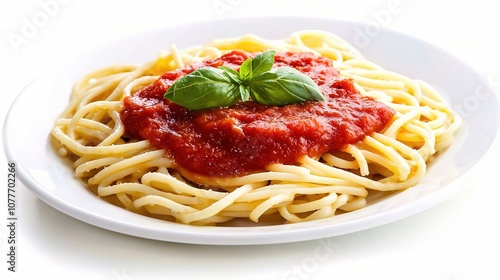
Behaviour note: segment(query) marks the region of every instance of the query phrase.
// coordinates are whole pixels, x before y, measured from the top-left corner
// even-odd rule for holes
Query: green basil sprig
[[[253,58],[249,58],[242,63],[239,71],[223,66],[217,67],[206,67],[200,68],[187,75],[176,80],[167,91],[163,97],[190,110],[195,110],[230,106],[236,104],[239,100],[244,101],[251,99],[255,102],[267,105],[281,106],[306,101],[324,101],[325,99],[318,86],[310,77],[291,67],[281,67],[273,68],[275,51],[271,50],[261,53]]]

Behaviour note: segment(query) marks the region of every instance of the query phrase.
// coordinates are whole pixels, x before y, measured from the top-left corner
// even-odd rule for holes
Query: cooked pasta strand
[[[115,65],[97,70],[85,76],[75,84],[67,107],[55,122],[51,132],[61,156],[71,158],[76,175],[101,197],[112,198],[123,208],[141,214],[192,225],[212,225],[242,218],[257,222],[267,217],[281,216],[283,223],[295,223],[331,217],[343,212],[356,210],[366,206],[369,190],[382,192],[403,190],[415,186],[426,173],[426,163],[452,143],[454,133],[461,124],[460,118],[432,86],[424,82],[389,71],[378,65],[365,59],[353,46],[335,35],[322,31],[309,30],[294,33],[284,40],[269,40],[253,35],[216,40],[205,45],[182,49],[173,46],[162,52],[158,58],[142,65]],[[347,145],[342,151],[331,151],[318,158],[303,156],[295,165],[273,164],[261,172],[233,178],[215,178],[208,187],[202,181],[194,183],[187,179],[163,150],[155,150],[147,140],[132,139],[127,135],[120,117],[124,99],[157,80],[165,72],[181,68],[194,63],[215,58],[235,49],[251,52],[259,52],[271,49],[279,51],[308,52],[330,58],[342,76],[353,80],[359,93],[379,100],[396,111],[391,124],[382,131],[372,133],[357,143]]]

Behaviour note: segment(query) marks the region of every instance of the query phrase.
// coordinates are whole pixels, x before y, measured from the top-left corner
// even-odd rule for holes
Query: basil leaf
[[[239,74],[241,79],[244,83],[251,79],[255,76],[263,73],[267,71],[271,70],[274,64],[274,59],[276,51],[275,50],[272,50],[261,53],[253,58],[254,59],[250,58],[246,59],[240,66]]]
[[[219,66],[218,68],[223,70],[225,75],[226,75],[232,80],[235,85],[239,85],[240,95],[240,99],[243,101],[248,101],[250,97],[250,93],[248,87],[243,85],[242,83],[243,83],[242,79],[240,78],[240,74],[235,70],[231,68],[224,66]]]
[[[179,105],[191,110],[205,109],[217,107],[224,107],[234,105],[241,97],[240,84],[235,81],[235,77],[231,74],[228,74],[227,70],[210,67],[205,67],[196,70],[189,74],[176,80],[167,91],[163,97]]]
[[[228,77],[230,78],[236,83],[240,84],[241,82],[240,76],[239,72],[233,69],[226,66],[219,66],[218,68],[222,70],[223,70],[224,74],[229,76]]]
[[[261,74],[270,70],[271,70],[274,64],[274,59],[276,52],[275,50],[271,50],[262,53],[256,56],[252,59],[252,77]]]
[[[273,68],[276,51],[272,50],[261,53],[253,58],[249,58],[242,63],[239,72],[223,65],[218,68],[210,67],[201,68],[175,81],[164,95],[165,98],[190,110],[195,110],[230,106],[236,104],[239,100],[248,101],[251,97],[254,102],[269,105],[280,106],[313,100],[318,101],[326,100],[318,86],[310,77],[291,67],[283,67]]]
[[[248,86],[240,85],[240,93],[241,101],[248,101],[250,98],[250,90]]]
[[[324,101],[325,98],[318,86],[310,77],[291,67],[279,67],[263,73],[252,78],[249,83],[250,89],[250,95],[255,102],[270,105],[280,106],[312,100],[319,101]]]
[[[239,70],[239,74],[240,78],[243,82],[247,81],[251,79],[253,70],[252,69],[252,58],[248,58],[242,63]]]

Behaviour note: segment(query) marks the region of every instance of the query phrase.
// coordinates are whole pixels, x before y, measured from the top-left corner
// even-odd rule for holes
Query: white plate
[[[17,163],[18,176],[25,186],[41,199],[58,210],[84,222],[113,231],[145,238],[184,243],[232,245],[282,243],[322,238],[354,232],[381,225],[407,217],[435,205],[459,190],[461,180],[488,152],[497,135],[499,124],[499,104],[497,95],[475,71],[448,53],[432,45],[411,37],[381,28],[376,34],[361,23],[319,19],[297,18],[248,18],[235,20],[217,21],[164,29],[136,35],[107,44],[96,50],[76,58],[59,72],[45,75],[29,84],[16,99],[8,113],[4,128],[4,143],[8,160]],[[88,192],[82,184],[74,178],[72,170],[54,152],[49,143],[49,132],[56,117],[66,105],[72,84],[84,74],[99,67],[115,63],[143,63],[156,57],[159,50],[174,44],[181,48],[204,43],[216,38],[241,36],[250,32],[271,39],[283,39],[293,32],[306,29],[319,29],[335,33],[355,45],[365,57],[391,70],[427,81],[443,93],[450,102],[463,116],[464,122],[453,145],[431,165],[423,181],[415,187],[395,195],[386,197],[360,210],[327,219],[297,224],[270,226],[242,227],[201,227],[170,223],[134,214],[104,202]]]

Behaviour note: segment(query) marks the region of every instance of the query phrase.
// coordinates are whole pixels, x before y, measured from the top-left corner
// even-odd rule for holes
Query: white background
[[[19,183],[17,187],[18,243],[16,274],[7,271],[8,237],[6,195],[8,159],[0,152],[0,219],[0,274],[2,279],[107,279],[120,280],[143,279],[437,279],[445,280],[500,279],[500,235],[499,174],[496,159],[500,153],[498,145],[468,179],[467,187],[460,193],[436,207],[392,224],[333,238],[278,245],[246,246],[205,246],[178,244],[141,239],[107,231],[81,222],[62,214],[43,203]],[[9,107],[16,95],[31,79],[48,70],[56,62],[125,35],[161,27],[208,20],[243,17],[289,15],[352,20],[366,23],[371,22],[421,38],[449,51],[469,64],[487,79],[495,90],[500,90],[500,30],[500,4],[492,0],[460,1],[359,0],[349,1],[206,0],[158,1],[82,1],[35,0],[31,1],[3,1],[0,5],[0,112],[2,122]]]

